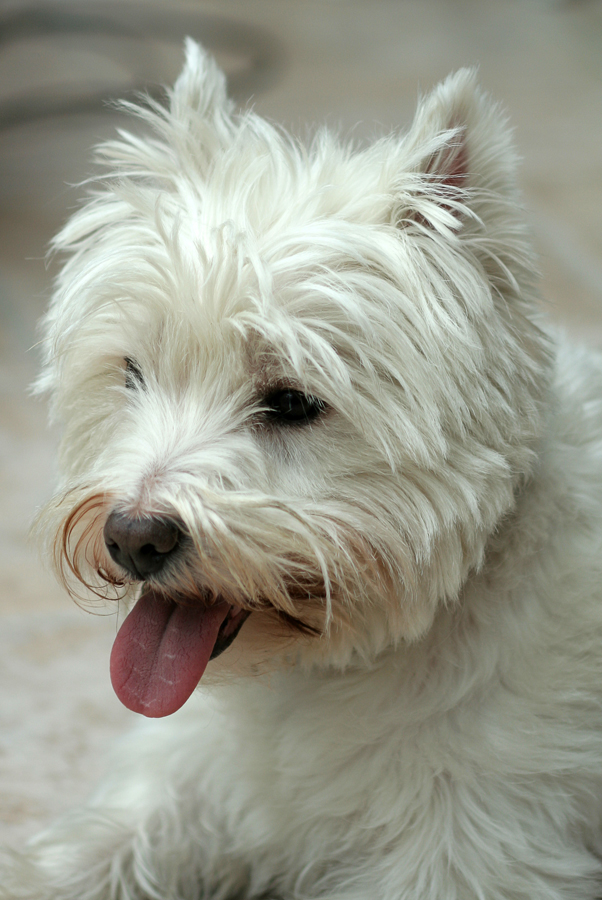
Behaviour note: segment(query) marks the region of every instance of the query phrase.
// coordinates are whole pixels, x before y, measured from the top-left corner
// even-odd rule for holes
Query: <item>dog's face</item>
[[[211,667],[244,669],[285,660],[329,666],[360,662],[404,639],[416,639],[429,628],[439,603],[456,599],[469,573],[482,563],[488,537],[507,513],[532,466],[547,368],[546,346],[535,320],[530,291],[532,260],[516,203],[512,153],[500,113],[476,90],[471,73],[459,72],[424,101],[410,132],[355,152],[323,132],[307,151],[253,114],[235,115],[224,94],[223,76],[191,41],[186,66],[168,106],[142,112],[156,134],[145,141],[126,135],[100,149],[113,172],[59,236],[56,246],[69,252],[47,320],[47,363],[39,385],[52,393],[55,415],[64,423],[63,483],[44,520],[52,531],[59,568],[69,581],[137,603],[118,635],[113,654],[113,681],[124,703],[148,715],[166,715],[185,701],[211,659],[228,649]]]

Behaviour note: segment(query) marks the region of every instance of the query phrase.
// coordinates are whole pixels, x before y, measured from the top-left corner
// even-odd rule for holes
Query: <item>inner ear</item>
[[[396,220],[398,228],[406,228],[416,224],[422,231],[456,231],[466,209],[467,189],[469,181],[469,155],[467,143],[467,130],[465,126],[452,126],[441,134],[442,139],[437,149],[423,159],[420,165],[418,189],[414,189],[401,206],[396,211]]]
[[[443,194],[460,200],[467,185],[469,162],[466,137],[466,128],[464,126],[453,129],[453,137],[438,151],[427,160],[425,174],[431,176],[434,187],[441,186]]]

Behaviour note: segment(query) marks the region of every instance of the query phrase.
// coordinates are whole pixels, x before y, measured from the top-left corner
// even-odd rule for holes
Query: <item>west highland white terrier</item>
[[[454,74],[421,102],[410,131],[355,149],[324,130],[306,147],[251,112],[235,113],[214,62],[189,40],[186,66],[164,106],[129,107],[155,132],[151,138],[125,133],[99,150],[110,171],[55,241],[68,254],[46,322],[46,364],[40,382],[64,428],[62,485],[43,517],[59,571],[72,591],[114,598],[127,612],[111,653],[112,684],[124,705],[153,719],[122,744],[110,772],[87,806],[65,818],[4,864],[0,897],[21,900],[587,900],[602,896],[602,361],[594,353],[570,349],[539,316],[534,259],[516,187],[515,156],[505,118],[465,70]]]

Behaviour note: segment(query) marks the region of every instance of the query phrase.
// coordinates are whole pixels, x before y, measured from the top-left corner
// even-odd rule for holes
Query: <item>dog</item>
[[[165,103],[125,104],[150,134],[124,132],[99,148],[106,173],[54,243],[67,256],[44,324],[46,360],[38,384],[63,428],[62,481],[40,520],[60,576],[76,597],[100,595],[123,612],[111,657],[111,680],[122,703],[149,719],[119,746],[108,776],[90,800],[2,863],[1,900],[592,900],[602,895],[602,359],[592,351],[574,349],[546,320],[538,301],[536,264],[516,182],[516,158],[505,114],[478,88],[474,71],[460,70],[421,100],[411,129],[356,148],[324,129],[305,146],[251,111],[235,112],[215,62],[190,39],[184,69]]]

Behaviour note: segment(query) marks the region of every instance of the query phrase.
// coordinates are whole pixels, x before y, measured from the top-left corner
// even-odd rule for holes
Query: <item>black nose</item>
[[[109,553],[113,560],[137,580],[144,580],[150,575],[161,571],[168,559],[172,558],[177,549],[181,535],[180,529],[173,520],[151,516],[141,517],[131,516],[122,512],[114,511],[109,516],[104,527],[104,539]]]

